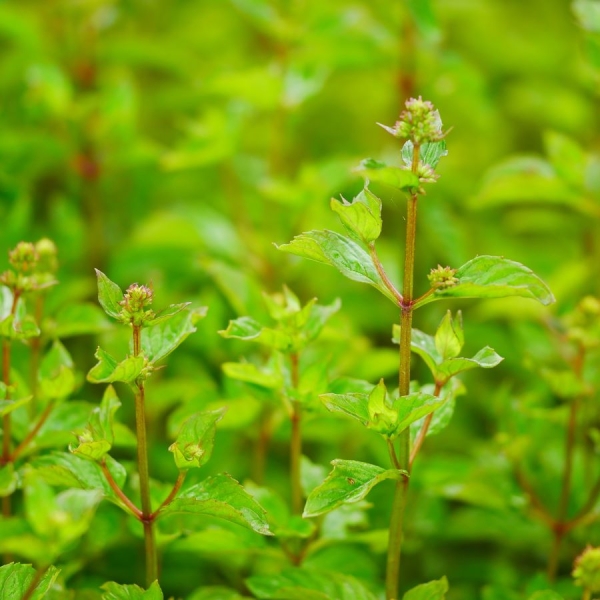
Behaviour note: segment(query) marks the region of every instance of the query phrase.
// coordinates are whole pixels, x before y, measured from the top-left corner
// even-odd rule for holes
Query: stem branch
[[[431,423],[433,415],[433,413],[431,413],[426,417],[413,446],[410,456],[409,464],[411,469],[418,453],[424,441]],[[438,398],[445,382],[440,382],[436,381],[433,395]]]
[[[176,497],[187,475],[187,471],[180,471],[177,478],[171,491],[167,497],[162,503],[156,511],[151,514],[151,519],[152,521],[156,519],[161,510],[168,506]]]
[[[142,511],[138,508],[135,505],[121,489],[115,481],[104,460],[99,464],[107,481],[111,488],[135,518],[141,521],[143,517]]]

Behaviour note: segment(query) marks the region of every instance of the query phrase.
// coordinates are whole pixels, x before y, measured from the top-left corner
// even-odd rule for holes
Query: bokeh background
[[[330,196],[351,198],[363,185],[351,169],[368,155],[398,165],[400,145],[375,123],[394,124],[407,97],[421,95],[439,108],[446,129],[449,154],[439,165],[440,179],[420,202],[416,288],[425,292],[427,271],[438,264],[458,267],[476,254],[502,255],[528,265],[551,285],[558,302],[548,310],[526,300],[462,301],[468,353],[488,344],[506,359],[496,370],[469,374],[450,427],[427,443],[412,482],[404,567],[406,587],[448,574],[453,600],[514,598],[543,584],[551,534],[528,510],[528,496],[515,478],[515,461],[526,469],[539,493],[553,508],[559,497],[567,406],[543,370],[558,364],[561,341],[550,330],[587,294],[600,294],[600,41],[600,3],[589,0],[204,0],[6,0],[0,3],[0,236],[5,251],[20,241],[52,237],[59,249],[61,284],[48,295],[49,324],[66,305],[96,299],[94,268],[99,268],[124,287],[134,281],[154,284],[157,305],[186,300],[211,308],[198,330],[170,360],[149,391],[153,476],[169,480],[174,472],[167,439],[190,408],[230,405],[208,472],[228,471],[241,480],[253,477],[253,449],[265,399],[223,377],[220,364],[257,351],[217,336],[236,315],[266,316],[261,291],[276,292],[285,282],[305,301],[316,295],[325,304],[340,296],[343,305],[313,357],[329,363],[331,376],[394,381],[398,356],[389,338],[398,314],[376,291],[346,280],[332,270],[279,253],[274,246],[307,229],[340,228],[329,208]],[[229,537],[210,530],[173,541],[164,553],[164,589],[182,596],[203,582],[236,586],[248,573],[272,569],[258,550],[268,543],[235,530]],[[308,561],[381,584],[392,483],[374,489],[369,510],[356,510]],[[73,571],[71,585],[84,587],[110,578],[125,582],[140,580],[139,542],[109,506],[97,514],[97,535],[88,537],[85,563]],[[336,457],[386,461],[378,436],[315,407],[305,425],[305,454],[323,466]],[[383,262],[396,281],[401,281],[404,199],[378,187],[384,202],[384,234],[379,246]],[[66,339],[82,374],[93,365],[94,346],[124,347],[125,339],[98,316],[96,333]],[[287,424],[277,413],[264,481],[287,495]],[[570,564],[586,543],[600,542],[600,529],[594,524],[573,532],[562,549],[558,586],[569,597],[577,597],[569,582]],[[572,511],[586,494],[599,469],[593,436],[581,434],[582,460],[576,464]],[[418,312],[414,325],[431,333],[450,304],[436,303]],[[77,397],[94,403],[102,391],[83,383]],[[585,416],[591,431],[598,418],[592,404]],[[415,361],[416,376],[426,384],[427,372]],[[132,407],[125,405],[124,420],[132,417]]]

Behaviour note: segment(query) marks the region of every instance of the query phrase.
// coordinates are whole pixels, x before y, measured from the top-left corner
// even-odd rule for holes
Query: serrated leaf
[[[419,181],[417,176],[409,170],[401,168],[388,166],[384,163],[370,158],[362,161],[360,165],[356,170],[357,173],[369,181],[374,182],[383,183],[401,191],[408,191],[419,186]]]
[[[135,356],[130,356],[119,362],[106,352],[99,347],[94,355],[99,362],[89,371],[87,378],[89,382],[96,383],[108,383],[119,382],[130,383],[134,382],[141,373],[145,365],[145,359],[143,355]]]
[[[105,591],[102,595],[102,600],[164,600],[164,595],[157,581],[154,581],[147,590],[145,590],[136,585],[127,584],[125,585],[112,582],[108,582],[101,586],[101,589]]]
[[[75,447],[69,446],[69,450],[73,453],[83,458],[94,461],[98,461],[110,451],[114,442],[113,422],[115,413],[121,405],[113,386],[108,386],[103,396],[100,406],[94,409],[90,419],[85,429],[78,435],[79,445]]]
[[[283,331],[276,329],[265,327],[253,318],[244,316],[230,321],[226,330],[219,331],[220,335],[228,339],[237,339],[259,343],[268,347],[283,351],[291,349],[294,341],[292,337]]]
[[[167,319],[151,327],[143,328],[141,335],[141,346],[143,354],[153,363],[160,361],[177,348],[188,336],[196,331],[195,324],[207,314],[208,307],[200,307],[195,309],[178,311]]]
[[[277,246],[279,250],[334,267],[347,278],[372,285],[395,304],[397,304],[395,297],[386,287],[369,254],[359,243],[332,231],[326,230],[322,231],[311,231],[296,236],[290,243]]]
[[[98,288],[98,299],[100,304],[108,316],[118,319],[122,309],[120,302],[123,301],[124,296],[123,292],[119,286],[108,278],[104,273],[96,269],[97,282]]]
[[[444,403],[445,399],[433,396],[433,395],[421,392],[416,392],[403,396],[394,400],[393,407],[398,413],[398,423],[394,433],[397,435],[410,426],[414,422],[433,412]]]
[[[214,411],[197,413],[188,418],[183,424],[175,442],[169,447],[169,451],[173,453],[176,466],[180,471],[202,466],[210,459],[214,445],[214,439],[216,431],[216,423],[223,418],[226,408],[222,408]]]
[[[423,144],[420,148],[419,156],[421,162],[435,169],[441,158],[448,155],[446,141],[442,140],[441,141],[428,143]],[[411,167],[413,158],[414,146],[412,140],[408,140],[404,144],[401,152],[402,160],[407,167]]]
[[[0,597],[3,600],[22,600],[25,594],[36,577],[36,571],[32,566],[18,563],[10,563],[0,567]],[[51,587],[61,571],[52,565],[44,572],[29,600],[42,600]]]
[[[381,200],[366,187],[353,200],[351,203],[342,198],[342,202],[336,199],[331,200],[331,208],[338,216],[350,234],[366,244],[374,241],[380,236],[382,227],[381,210],[382,205]]]
[[[433,581],[419,585],[405,593],[402,600],[444,600],[447,592],[448,592],[448,582],[446,577],[443,577],[439,580]]]
[[[243,488],[236,480],[226,474],[220,474],[209,478],[189,488],[183,492],[160,512],[160,517],[178,513],[198,514],[218,517],[253,530],[264,535],[272,535],[266,519],[266,513],[262,508]]]
[[[453,358],[459,355],[464,343],[464,337],[462,325],[462,318],[459,310],[454,320],[450,311],[448,310],[437,329],[435,336],[435,346],[438,353],[443,359]]]
[[[547,285],[528,268],[521,264],[501,257],[487,256],[479,256],[466,263],[456,271],[457,284],[451,287],[439,289],[415,306],[421,306],[435,300],[443,298],[499,298],[513,296],[518,296],[537,300],[544,305],[552,304],[555,300]]]
[[[266,368],[260,368],[256,365],[252,363],[223,363],[222,368],[226,376],[236,380],[252,384],[269,389],[276,389],[282,386],[283,381],[280,375],[274,371]]]
[[[384,469],[378,466],[356,461],[336,459],[331,463],[334,468],[325,481],[311,492],[307,500],[303,515],[305,517],[313,517],[331,511],[345,503],[356,502],[365,498],[372,488],[385,479],[400,479],[406,472],[395,469]]]
[[[75,380],[74,365],[71,356],[63,345],[59,340],[55,340],[52,345],[51,349],[47,352],[41,362],[38,376],[40,392],[44,397],[54,399],[68,397],[75,388]]]
[[[341,394],[327,393],[319,396],[327,409],[333,412],[341,412],[361,422],[364,426],[368,425],[370,417],[368,408],[369,394],[361,393],[347,393]]]

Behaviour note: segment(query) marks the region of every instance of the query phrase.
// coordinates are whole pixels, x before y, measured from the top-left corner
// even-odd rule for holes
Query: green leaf
[[[170,316],[168,320],[164,320],[153,326],[142,329],[141,338],[141,346],[143,354],[153,363],[157,362],[164,358],[178,347],[188,336],[196,331],[195,324],[207,314],[207,307],[201,307],[191,310],[182,310],[177,312]]]
[[[547,285],[528,268],[521,264],[501,257],[487,256],[479,256],[466,263],[458,269],[455,276],[458,280],[457,284],[451,287],[438,289],[431,295],[415,306],[421,306],[435,300],[443,298],[499,298],[513,296],[518,296],[537,300],[544,305],[552,304],[555,300]]]
[[[176,465],[180,471],[203,466],[211,457],[214,445],[214,439],[216,431],[216,423],[223,418],[226,408],[222,408],[214,411],[197,413],[188,418],[183,424],[175,442],[169,447],[169,451],[173,452]]]
[[[586,154],[578,143],[573,139],[561,133],[554,131],[547,131],[544,135],[544,144],[553,167],[559,176],[566,181],[577,190],[583,190],[585,181],[585,175],[587,160]]]
[[[435,346],[438,353],[443,359],[453,358],[459,355],[464,343],[464,336],[462,324],[462,314],[458,312],[454,320],[449,309],[437,329],[435,336]]]
[[[159,513],[159,517],[179,513],[208,515],[224,519],[255,531],[264,535],[272,535],[267,522],[265,511],[244,489],[236,480],[226,474],[219,474],[191,487],[183,492]]]
[[[35,320],[31,315],[23,314],[22,316],[16,315],[10,315],[0,322],[0,336],[9,338],[15,340],[23,340],[40,336],[40,330]]]
[[[369,394],[361,393],[351,393],[340,394],[330,393],[320,395],[319,397],[329,411],[336,412],[341,412],[359,421],[365,426],[369,424],[370,417],[368,405],[369,401]]]
[[[418,177],[409,170],[396,167],[388,167],[385,163],[369,158],[362,161],[356,172],[371,182],[383,183],[399,190],[406,191],[419,187],[419,182]]]
[[[289,569],[277,574],[254,576],[246,580],[249,589],[258,599],[292,600],[376,600],[376,596],[359,580],[351,576],[329,571],[322,571],[304,567],[300,568]]]
[[[190,306],[190,301],[185,303],[173,304],[162,310],[157,313],[154,318],[146,322],[145,323],[146,327],[156,325],[171,318],[182,311]]]
[[[438,365],[435,373],[436,379],[447,379],[454,376],[459,373],[480,367],[481,368],[492,368],[498,365],[504,359],[497,354],[492,348],[486,346],[471,358],[451,358]]]
[[[382,205],[381,200],[366,187],[353,200],[351,203],[342,198],[342,203],[336,199],[331,199],[331,208],[338,216],[350,234],[366,244],[374,241],[380,236],[382,227],[381,210]]]
[[[113,582],[107,582],[100,588],[106,592],[102,594],[102,600],[164,600],[163,593],[157,581],[154,581],[149,588],[145,590],[136,585],[128,584],[124,585]]]
[[[444,600],[447,592],[448,592],[448,582],[446,577],[442,577],[440,580],[432,581],[428,583],[416,586],[404,594],[403,600]]]
[[[421,162],[435,169],[441,158],[448,155],[445,139],[440,141],[423,144],[420,148],[419,157]],[[407,140],[403,146],[401,153],[402,159],[406,167],[410,168],[412,164],[414,149],[413,141]]]
[[[320,305],[315,302],[311,302],[304,308],[302,312],[306,312],[306,317],[304,321],[298,324],[302,339],[303,345],[317,338],[321,332],[326,323],[334,314],[338,312],[341,306],[340,298],[336,298],[330,305]]]
[[[256,385],[268,389],[276,389],[281,387],[283,382],[281,376],[271,369],[261,368],[252,363],[224,363],[222,366],[225,375],[233,379]]]
[[[114,442],[114,434],[113,430],[115,413],[122,404],[119,400],[113,387],[109,385],[104,394],[100,406],[94,409],[90,419],[85,429],[78,435],[79,445],[75,447],[69,446],[69,450],[73,453],[81,457],[94,461],[98,461],[110,451]]]
[[[228,339],[237,339],[259,343],[268,347],[283,351],[291,349],[293,345],[293,338],[283,331],[262,326],[259,322],[250,317],[245,316],[230,321],[226,330],[219,331],[220,335]]]
[[[95,269],[97,278],[98,292],[98,299],[100,304],[108,316],[118,319],[122,310],[121,301],[123,301],[124,295],[120,287],[112,281],[103,273],[97,269]]]
[[[394,400],[393,408],[398,411],[398,423],[394,433],[397,435],[410,426],[414,422],[423,417],[433,412],[445,402],[445,398],[441,398],[422,392],[415,392],[406,396],[402,396]]]
[[[13,399],[5,400],[0,400],[0,416],[4,416],[10,413],[29,402],[32,398],[32,396],[28,396],[19,399],[11,400]]]
[[[14,464],[12,462],[0,467],[0,497],[4,497],[9,496],[13,493],[17,486],[18,481],[18,477],[14,469]]]
[[[134,356],[129,356],[125,360],[118,362],[108,353],[98,347],[95,356],[99,361],[89,372],[87,376],[88,381],[95,383],[109,383],[116,382],[133,383],[141,373],[146,361],[144,355]]]
[[[388,396],[386,387],[382,378],[379,383],[374,388],[369,396],[367,405],[369,416],[368,427],[376,431],[381,434],[388,435],[393,433],[395,429],[398,417],[396,411],[392,409],[388,401]]]
[[[290,243],[276,246],[279,250],[335,267],[343,275],[352,280],[372,285],[395,304],[397,304],[395,297],[386,287],[373,262],[367,251],[356,242],[335,232],[327,230],[323,231],[310,231],[295,237]]]
[[[394,469],[384,469],[375,465],[354,461],[335,459],[331,464],[335,467],[323,483],[312,491],[307,500],[303,515],[305,517],[314,517],[332,510],[347,502],[356,502],[365,498],[372,488],[385,479],[400,479],[407,472]]]
[[[76,383],[75,379],[74,366],[71,356],[59,340],[55,340],[51,348],[46,354],[41,362],[38,376],[40,391],[44,397],[53,399],[68,397],[74,389]]]
[[[211,586],[207,587],[203,586],[195,592],[185,599],[188,600],[244,600],[247,596],[242,596],[235,591],[229,588],[218,586]]]
[[[0,567],[0,597],[3,600],[22,600],[25,594],[36,577],[36,571],[32,566],[18,563],[10,563]],[[52,586],[57,577],[60,572],[56,567],[52,566],[45,571],[30,598],[32,600],[42,600]]]
[[[432,373],[435,374],[438,364],[443,360],[437,349],[434,337],[419,330],[413,328],[411,335],[411,351],[420,356],[425,362]],[[393,334],[392,339],[394,344],[400,344],[400,339],[401,329],[399,324],[393,324]]]

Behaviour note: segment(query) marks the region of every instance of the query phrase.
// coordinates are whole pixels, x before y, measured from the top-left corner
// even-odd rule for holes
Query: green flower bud
[[[574,563],[574,568],[572,574],[575,580],[575,584],[584,588],[592,592],[600,592],[600,548],[595,548],[588,545],[581,555],[577,557]]]
[[[30,272],[36,268],[39,258],[35,247],[32,243],[26,242],[19,242],[15,248],[9,252],[9,261],[12,267],[17,271],[23,273]]]
[[[131,323],[136,326],[140,326],[154,318],[156,314],[151,310],[145,310],[146,307],[152,304],[153,298],[153,290],[149,287],[135,283],[129,286],[124,295],[123,300],[119,303],[123,307],[121,311],[121,318],[124,322]]]
[[[412,98],[406,101],[404,110],[393,128],[385,127],[388,131],[397,137],[412,140],[414,144],[421,145],[430,142],[440,141],[444,136],[442,129],[442,124],[439,113],[431,102],[425,101],[419,96],[419,99]]]
[[[428,279],[432,288],[436,288],[438,289],[451,287],[457,284],[458,280],[455,276],[456,270],[449,267],[443,267],[440,264],[436,269],[432,269],[428,275]]]
[[[58,270],[57,249],[53,241],[47,238],[42,238],[34,245],[39,259],[36,270],[41,273],[46,273],[50,274],[54,273]]]

